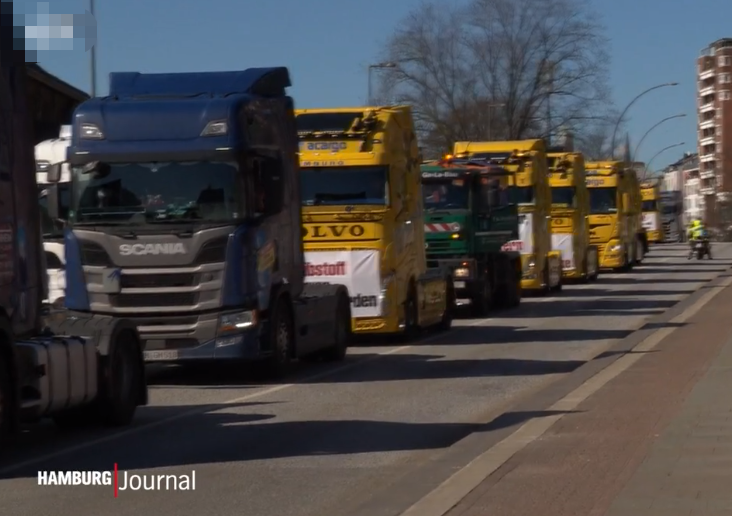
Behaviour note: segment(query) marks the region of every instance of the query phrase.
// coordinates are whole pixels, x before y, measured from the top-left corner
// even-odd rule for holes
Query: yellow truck
[[[407,339],[412,338],[423,328],[435,325],[447,330],[451,325],[454,301],[454,290],[449,274],[439,269],[428,269],[425,255],[420,160],[411,109],[407,106],[296,110],[296,122],[298,131],[306,281],[342,284],[347,287],[351,298],[352,332],[356,335],[397,334]]]
[[[473,161],[499,165],[514,173],[520,225],[518,240],[507,242],[502,248],[506,251],[517,251],[521,252],[522,272],[521,290],[545,293],[562,289],[561,252],[552,250],[550,225],[552,200],[548,176],[546,148],[543,140],[534,140],[485,142],[455,142],[453,152],[456,157],[467,158]]]
[[[551,219],[552,243],[553,249],[561,252],[562,260],[562,273],[564,278],[571,281],[594,281],[599,275],[599,258],[597,246],[590,242],[589,214],[590,210],[589,193],[586,182],[584,155],[577,152],[550,152],[547,157],[552,198]]]
[[[634,254],[633,255],[635,264],[641,264],[649,250],[648,236],[647,231],[642,223],[643,218],[642,203],[642,193],[641,182],[638,176],[638,173],[635,167],[626,167],[626,173],[628,181],[630,184],[630,209],[632,217],[631,222],[631,231],[635,236]]]
[[[633,170],[627,168],[623,162],[618,161],[586,162],[586,181],[590,196],[590,242],[597,246],[600,258],[600,267],[604,269],[629,270],[643,255],[643,243],[639,233],[640,193],[637,176]]]
[[[663,236],[660,205],[660,186],[658,181],[646,181],[641,184],[642,212],[642,226],[646,231],[649,243],[658,243],[664,241]]]

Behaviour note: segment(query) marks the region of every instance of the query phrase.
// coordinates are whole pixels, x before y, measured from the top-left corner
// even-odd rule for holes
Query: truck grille
[[[152,294],[110,294],[110,303],[113,307],[124,308],[166,307],[185,306],[192,306],[197,304],[198,300],[198,293],[186,293],[164,294],[150,293]]]
[[[176,273],[172,274],[159,274],[155,275],[139,274],[122,274],[120,281],[120,285],[122,289],[133,288],[158,288],[181,287],[190,287],[195,286],[198,282],[197,274],[189,273]]]

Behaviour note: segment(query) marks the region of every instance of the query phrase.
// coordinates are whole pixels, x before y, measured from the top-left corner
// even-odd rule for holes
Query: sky
[[[419,0],[266,0],[96,0],[98,95],[107,94],[108,74],[113,71],[176,72],[236,70],[260,66],[288,66],[294,83],[290,93],[300,108],[364,105],[367,98],[367,65],[380,61],[381,48],[406,14],[420,5]],[[621,110],[639,93],[659,83],[678,82],[678,86],[659,89],[643,97],[631,107],[626,118],[633,146],[652,125],[667,117],[685,113],[687,117],[667,121],[646,138],[637,158],[645,162],[666,146],[686,142],[658,156],[650,166],[657,170],[682,157],[684,152],[696,152],[696,113],[695,62],[702,48],[719,38],[732,37],[732,0],[587,0],[607,27],[610,40],[611,84],[615,102]],[[90,58],[82,40],[74,40],[73,49],[38,52],[38,63],[53,74],[87,92],[90,87]],[[49,0],[45,12],[83,14],[89,7],[90,0]],[[39,0],[14,0],[17,12],[39,13]],[[447,6],[459,0],[437,0]]]

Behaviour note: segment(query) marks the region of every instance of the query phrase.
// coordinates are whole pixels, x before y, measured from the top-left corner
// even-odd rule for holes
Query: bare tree
[[[550,135],[565,127],[578,134],[589,124],[606,117],[606,107],[610,104],[607,85],[607,67],[609,62],[603,28],[583,0],[472,0],[466,7],[447,7],[433,3],[424,3],[406,17],[387,43],[383,58],[398,65],[381,76],[381,89],[388,97],[413,106],[423,145],[429,149],[446,150],[457,140],[518,139]]]

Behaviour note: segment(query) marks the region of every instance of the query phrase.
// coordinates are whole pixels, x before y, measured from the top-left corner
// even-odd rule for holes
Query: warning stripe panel
[[[454,223],[431,223],[429,224],[425,224],[424,227],[425,232],[431,233],[442,232],[453,232],[459,230]]]

